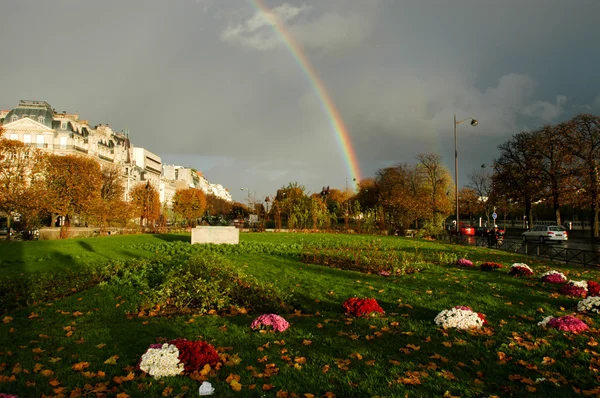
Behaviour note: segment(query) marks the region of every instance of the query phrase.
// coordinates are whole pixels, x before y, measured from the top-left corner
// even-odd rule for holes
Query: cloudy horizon
[[[266,15],[249,1],[237,0],[104,0],[22,0],[4,3],[0,32],[5,40],[0,108],[13,109],[21,99],[46,101],[58,111],[77,113],[93,125],[103,123],[117,131],[128,130],[134,146],[144,147],[162,157],[162,162],[200,169],[209,181],[227,187],[235,200],[244,201],[248,188],[257,199],[274,194],[279,187],[295,181],[315,193],[324,185],[343,189],[348,175],[346,156],[312,83]],[[473,0],[441,1],[362,0],[286,1],[264,1],[298,44],[326,87],[345,124],[357,156],[363,178],[373,177],[378,169],[400,163],[415,163],[418,153],[439,153],[453,176],[454,164],[453,114],[460,120],[471,116],[479,120],[477,128],[465,123],[458,126],[459,186],[466,184],[466,175],[498,156],[497,146],[519,132],[566,120],[580,113],[600,114],[599,44],[600,28],[594,21],[600,13],[600,1],[541,0],[496,2]]]

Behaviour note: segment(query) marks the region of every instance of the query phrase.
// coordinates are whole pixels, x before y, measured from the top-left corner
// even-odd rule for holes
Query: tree
[[[212,215],[222,215],[224,216],[230,214],[232,207],[232,203],[223,199],[212,194],[207,194],[206,199],[207,203],[206,208]]]
[[[473,189],[468,187],[463,187],[459,192],[460,202],[459,200],[460,212],[461,215],[467,215],[470,220],[470,224],[473,224],[473,216],[480,214],[481,206],[480,197],[477,192]]]
[[[572,165],[574,152],[565,145],[565,141],[569,136],[568,132],[569,128],[567,124],[563,123],[555,127],[547,125],[531,133],[532,142],[536,143],[532,148],[534,156],[538,158],[538,167],[537,171],[541,177],[542,191],[543,199],[551,202],[553,206],[556,223],[561,226],[561,221],[560,207],[563,203],[564,196],[569,196],[572,187],[569,183],[569,178],[573,171]],[[559,131],[564,133],[556,133]]]
[[[67,231],[70,226],[71,218],[76,215],[83,217],[88,216],[100,197],[100,188],[102,184],[102,177],[99,163],[90,158],[73,155],[62,156],[48,153],[45,158],[43,173],[48,195],[48,203],[50,211],[64,218],[65,222],[61,230],[61,238],[67,237]]]
[[[427,205],[430,216],[427,217],[432,225],[439,226],[443,229],[442,221],[452,212],[452,198],[450,195],[453,185],[452,178],[448,169],[441,163],[442,157],[436,154],[421,154],[417,156],[419,162],[417,166],[417,172],[419,173],[422,184],[420,188],[423,192],[423,196],[427,197]]]
[[[590,206],[593,219],[592,237],[599,237],[599,224],[598,226],[599,212],[600,176],[598,169],[600,165],[600,117],[587,114],[582,114],[561,125],[557,132],[562,136],[566,151],[573,155],[573,174],[578,177],[573,179],[577,185],[576,188],[580,195],[586,198],[585,202]]]
[[[94,206],[92,212],[92,216],[96,224],[103,229],[108,225],[115,225],[125,226],[128,220],[132,217],[130,205],[124,201],[124,191],[122,171],[118,166],[112,165],[106,165],[101,168],[101,174],[100,193]]]
[[[204,214],[207,204],[206,196],[202,190],[194,188],[189,188],[182,190],[177,190],[173,198],[173,211],[178,214],[179,214],[193,227],[194,227],[198,219],[202,217]]]
[[[141,183],[136,185],[131,192],[132,201],[131,202],[133,206],[135,215],[140,218],[140,225],[144,226],[144,220],[146,220],[146,228],[160,218],[161,209],[159,193],[154,186],[148,181],[145,183]]]
[[[7,212],[7,228],[11,228],[12,219],[15,214],[20,214],[21,223],[29,229],[37,227],[45,214],[44,209],[44,191],[36,181],[39,170],[38,166],[43,156],[39,151],[32,148],[19,141],[2,138],[2,129],[0,126],[0,211]]]
[[[481,169],[467,175],[469,182],[466,186],[470,189],[477,195],[478,212],[485,215],[488,225],[490,224],[490,216],[493,212],[493,183],[492,175],[486,171],[486,167],[484,164]],[[462,202],[465,201],[461,193],[460,197]]]
[[[501,152],[500,157],[494,164],[495,169],[495,173],[493,177],[493,183],[494,189],[499,191],[509,200],[519,203],[523,205],[529,221],[529,225],[533,225],[533,221],[532,204],[542,198],[543,194],[542,182],[541,177],[538,173],[539,167],[539,157],[535,156],[534,148],[537,144],[530,133],[522,132],[515,135],[507,142],[499,146]]]

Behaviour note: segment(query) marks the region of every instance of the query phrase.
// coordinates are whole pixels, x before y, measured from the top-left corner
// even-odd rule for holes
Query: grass
[[[255,233],[242,235],[240,247],[224,249],[183,245],[189,235],[145,235],[0,244],[2,254],[1,271],[7,280],[16,284],[35,273],[39,279],[28,280],[30,290],[52,277],[55,284],[68,282],[72,271],[90,273],[115,262],[126,268],[132,258],[144,258],[170,265],[207,250],[220,251],[235,268],[261,283],[273,285],[291,295],[296,311],[282,315],[292,324],[286,332],[261,334],[248,328],[257,313],[226,310],[216,315],[189,313],[149,317],[136,315],[149,293],[129,279],[114,283],[115,272],[68,295],[61,294],[18,308],[0,300],[3,321],[0,325],[0,392],[22,396],[56,396],[101,395],[119,396],[196,395],[201,382],[184,376],[156,380],[133,369],[141,354],[154,342],[176,338],[203,339],[240,357],[241,363],[225,365],[209,380],[219,396],[293,396],[334,394],[339,397],[392,396],[444,396],[534,395],[571,396],[593,392],[598,384],[597,315],[578,314],[592,329],[576,336],[536,326],[544,316],[573,314],[578,300],[559,295],[557,286],[540,283],[539,274],[556,268],[572,279],[599,280],[597,271],[574,266],[546,263],[505,252],[402,238],[319,234]],[[349,252],[371,258],[393,254],[399,262],[421,262],[421,272],[395,277],[386,277],[301,262],[299,254],[309,251]],[[480,332],[444,330],[432,322],[440,311],[462,304],[487,315],[489,325]],[[342,303],[351,296],[375,297],[387,314],[376,318],[347,318],[342,312]],[[500,262],[505,268],[490,272],[455,267],[454,262],[463,256],[478,264],[485,261]],[[505,273],[513,262],[525,262],[537,273],[529,278],[514,278]],[[239,375],[242,392],[234,392],[226,380],[230,374]],[[267,364],[278,370],[276,375],[264,377]],[[82,363],[90,365],[78,372],[72,366]],[[115,365],[104,362],[118,355]],[[133,371],[133,380],[122,379]]]

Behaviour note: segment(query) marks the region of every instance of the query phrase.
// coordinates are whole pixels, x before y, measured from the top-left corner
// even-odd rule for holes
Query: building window
[[[60,137],[60,149],[66,149],[67,147],[67,137]]]
[[[45,117],[43,116],[39,116],[38,118],[38,122],[43,124],[45,121]]]
[[[67,122],[65,121],[61,121],[61,128],[62,130],[66,130],[67,128]]]
[[[13,140],[18,140],[18,134],[14,133],[11,133],[10,135],[10,139]]]
[[[30,144],[31,142],[31,135],[29,134],[24,134],[23,138],[23,142],[26,144]]]
[[[11,121],[13,122],[19,119],[18,115],[13,114],[11,117]]]
[[[43,148],[45,147],[44,142],[44,135],[38,134],[36,138],[36,143],[38,148]]]

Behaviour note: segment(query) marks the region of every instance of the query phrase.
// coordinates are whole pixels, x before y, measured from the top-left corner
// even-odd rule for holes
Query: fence
[[[516,240],[504,240],[501,242],[497,242],[490,244],[487,238],[477,237],[455,236],[447,236],[441,239],[449,240],[452,243],[467,245],[473,245],[479,247],[493,248],[495,249],[548,259],[552,261],[558,261],[575,264],[580,264],[586,267],[600,267],[600,252],[570,248],[559,245],[551,245],[528,242],[523,242]]]

